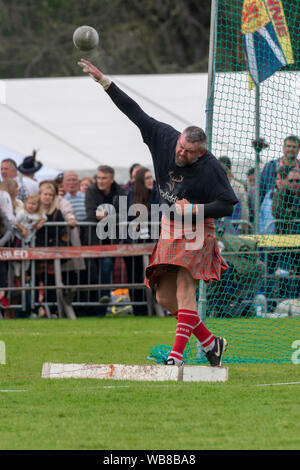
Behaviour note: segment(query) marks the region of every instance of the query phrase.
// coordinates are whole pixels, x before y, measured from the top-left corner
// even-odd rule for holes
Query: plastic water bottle
[[[256,314],[257,317],[265,317],[267,312],[267,300],[264,294],[259,294],[255,297],[254,302]]]

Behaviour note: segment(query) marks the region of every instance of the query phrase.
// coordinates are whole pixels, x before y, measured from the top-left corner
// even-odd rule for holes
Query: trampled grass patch
[[[224,383],[147,382],[86,379],[42,379],[41,374],[43,362],[153,364],[146,358],[152,347],[158,344],[172,345],[176,322],[171,318],[127,317],[117,318],[102,318],[81,318],[77,320],[21,320],[3,321],[0,325],[0,338],[6,345],[6,365],[0,365],[0,390],[16,390],[12,392],[0,392],[1,413],[0,448],[14,450],[36,450],[40,449],[59,450],[148,450],[257,449],[300,449],[300,369],[298,364],[226,364],[229,368],[229,381]],[[271,385],[270,384],[297,382],[299,384]]]

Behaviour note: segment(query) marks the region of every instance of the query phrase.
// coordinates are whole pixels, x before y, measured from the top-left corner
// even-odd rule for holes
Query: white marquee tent
[[[151,167],[151,157],[148,149],[142,141],[139,130],[114,105],[100,86],[89,77],[30,79],[13,79],[0,81],[0,117],[1,124],[0,161],[10,155],[19,162],[34,149],[38,149],[37,159],[43,162],[45,168],[36,174],[39,180],[58,172],[74,169],[82,176],[86,174],[94,174],[98,164],[108,164],[116,168],[116,179],[120,182],[125,182],[128,178],[128,169],[132,163],[137,162]],[[187,125],[194,124],[206,128],[206,116],[207,74],[170,74],[168,75],[125,75],[111,77],[119,86],[141,105],[146,112],[159,120],[169,123],[179,130],[183,130]],[[224,112],[223,125],[214,136],[214,151],[217,157],[225,154],[232,158],[234,166],[238,162],[244,162],[249,168],[254,162],[255,156],[250,143],[255,134],[255,122],[253,114],[254,93],[247,90],[247,73],[240,73],[237,86],[237,74],[233,77],[229,74],[219,74],[216,83],[222,81],[222,90],[227,92],[227,107],[230,102],[232,108],[222,110],[222,96],[218,98],[218,113]],[[270,142],[270,148],[263,152],[263,159],[272,159],[281,151],[282,141],[282,132],[279,138],[268,139],[268,135],[262,134]],[[286,90],[286,111],[288,114],[289,100],[294,105],[295,91],[299,82],[295,78],[295,90]],[[288,118],[282,120],[286,134],[298,132],[292,120]],[[272,111],[270,107],[273,103],[268,103],[268,126],[272,127]],[[235,89],[239,99],[234,100]],[[245,100],[240,94],[244,90]],[[245,107],[251,111],[245,113]]]
[[[134,161],[151,167],[151,159],[149,151],[143,142],[139,131],[113,104],[101,87],[89,77],[74,78],[16,79],[2,81],[2,100],[5,104],[0,105],[1,135],[0,159],[6,158],[9,148],[12,156],[18,156],[17,160],[22,162],[22,156],[31,154],[32,149],[38,149],[37,157],[47,168],[62,171],[73,169],[80,174],[94,174],[97,167],[101,164],[108,164],[114,167],[118,177],[124,181],[128,180],[128,168]],[[205,108],[207,76],[199,74],[184,75],[122,76],[112,77],[117,84],[140,104],[147,112],[160,120],[167,122],[180,130],[193,122],[205,128]],[[36,175],[41,178],[41,171]]]

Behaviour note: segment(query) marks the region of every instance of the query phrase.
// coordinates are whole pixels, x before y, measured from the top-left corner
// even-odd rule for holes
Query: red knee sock
[[[212,349],[214,343],[215,337],[207,328],[203,322],[203,321],[198,318],[198,321],[193,330],[193,333],[201,344],[205,351]]]
[[[196,311],[186,309],[182,309],[177,312],[171,313],[177,319],[177,323],[176,334],[174,345],[171,352],[168,357],[170,358],[174,358],[178,363],[182,361],[183,357],[183,353],[186,345],[192,333],[194,334],[206,352],[214,346],[215,337],[208,329],[203,322],[199,317]]]
[[[182,361],[184,349],[191,335],[196,324],[200,321],[196,311],[185,309],[179,309],[178,312],[176,335],[174,345],[172,350],[168,357],[169,358],[174,358],[178,362]]]

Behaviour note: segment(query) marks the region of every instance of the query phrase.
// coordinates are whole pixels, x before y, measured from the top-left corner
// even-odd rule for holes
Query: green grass
[[[300,366],[291,364],[229,364],[229,380],[225,383],[147,382],[86,379],[41,379],[41,373],[43,362],[106,363],[151,364],[146,358],[152,347],[158,344],[173,345],[175,324],[172,318],[126,317],[125,318],[82,318],[75,321],[65,320],[9,320],[0,322],[0,340],[5,341],[7,365],[0,365],[0,390],[27,390],[23,392],[0,393],[1,418],[0,435],[0,450],[11,450],[138,450],[267,449],[300,449],[300,415],[299,394],[300,384],[287,385],[259,386],[265,384],[288,382],[300,382]],[[230,319],[226,327],[230,329]]]

